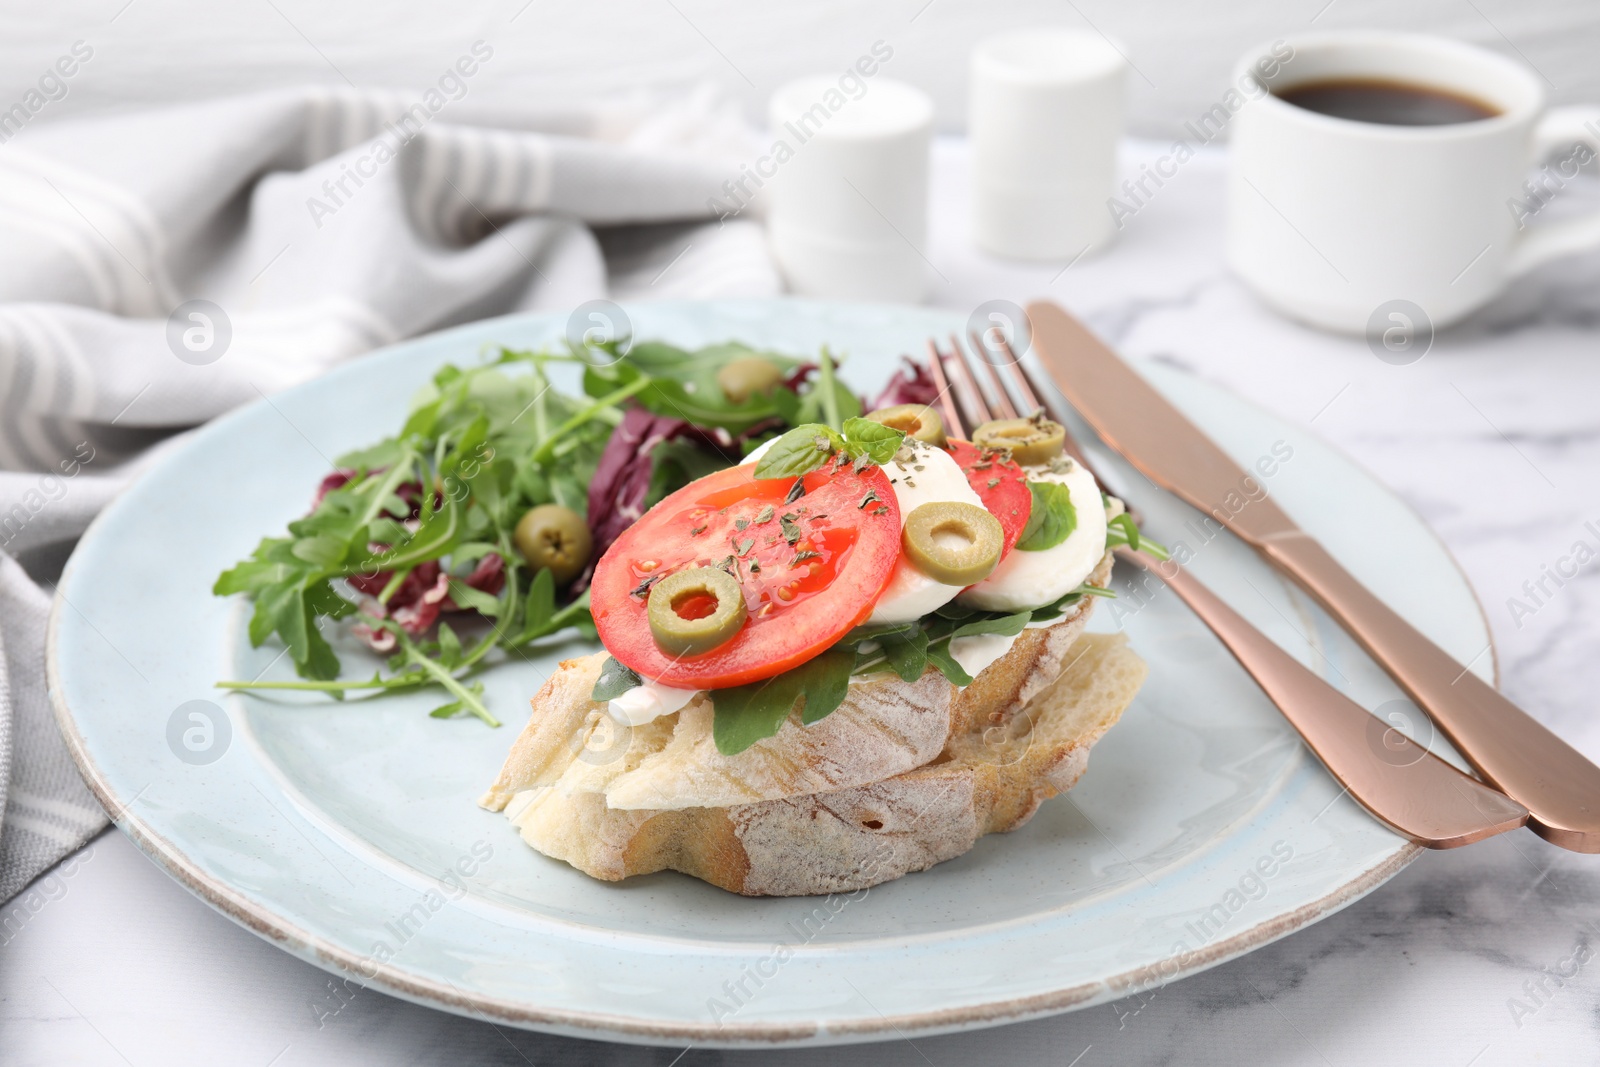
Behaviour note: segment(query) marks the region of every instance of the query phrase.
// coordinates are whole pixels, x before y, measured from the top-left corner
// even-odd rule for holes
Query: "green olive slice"
[[[513,541],[519,553],[534,572],[549,568],[557,585],[562,585],[576,577],[588,562],[593,544],[590,531],[584,519],[568,508],[553,503],[534,507],[524,514],[515,527]]]
[[[785,377],[783,369],[771,361],[760,357],[749,356],[736,358],[723,365],[717,372],[716,377],[719,386],[730,403],[743,404],[754,395],[766,393],[783,381]]]
[[[649,592],[647,615],[653,638],[663,651],[676,656],[694,656],[708,652],[728,642],[739,633],[747,618],[746,604],[739,583],[723,570],[711,567],[699,567],[676,572],[653,585]]]
[[[923,504],[912,510],[906,520],[902,533],[903,550],[912,563],[925,574],[944,584],[956,586],[969,586],[985,579],[998,564],[1003,550],[1004,534],[999,520],[984,508],[966,502],[938,501]]]
[[[1008,449],[1015,463],[1026,466],[1044,465],[1064,451],[1065,432],[1062,426],[1050,420],[1036,417],[996,420],[981,424],[973,433],[972,442],[980,447]]]
[[[868,419],[904,432],[908,437],[940,447],[946,446],[946,431],[941,417],[932,407],[913,404],[903,404],[880,409],[864,416]]]

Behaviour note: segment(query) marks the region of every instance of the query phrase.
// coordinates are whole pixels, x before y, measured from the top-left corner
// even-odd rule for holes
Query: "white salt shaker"
[[[906,84],[882,78],[853,79],[847,88],[838,77],[820,76],[790,82],[775,91],[769,106],[776,172],[769,183],[768,230],[772,251],[791,290],[816,297],[919,302],[927,291],[926,245],[929,159],[933,106],[928,95]],[[788,154],[779,151],[777,141],[789,146]]]
[[[997,255],[1023,259],[1070,259],[1106,246],[1115,230],[1107,204],[1114,191],[1117,145],[1124,121],[1127,61],[1116,45],[1097,33],[1064,28],[1041,28],[1003,33],[980,42],[972,55],[969,106],[969,129],[973,162],[974,232],[978,246]]]

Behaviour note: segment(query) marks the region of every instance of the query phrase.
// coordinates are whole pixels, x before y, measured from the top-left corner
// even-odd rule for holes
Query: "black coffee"
[[[1378,124],[1408,126],[1430,126],[1463,123],[1495,117],[1500,111],[1477,100],[1441,89],[1388,80],[1346,78],[1318,81],[1290,86],[1275,93],[1280,99],[1313,112],[1343,119]]]

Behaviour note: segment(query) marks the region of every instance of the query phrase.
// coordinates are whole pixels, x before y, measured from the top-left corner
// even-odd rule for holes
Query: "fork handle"
[[[1175,563],[1160,564],[1126,548],[1118,548],[1119,557],[1135,559],[1161,577],[1222,642],[1285,716],[1336,780],[1368,811],[1398,832],[1426,846],[1441,849],[1465,845],[1525,824],[1529,812],[1515,801],[1469,777],[1386,725],[1290,656]]]
[[[1265,557],[1315,598],[1396,681],[1486,780],[1522,803],[1530,810],[1529,827],[1552,843],[1577,852],[1600,853],[1600,768],[1464,667],[1380,601],[1310,535],[1299,531],[1265,537],[1259,546]]]

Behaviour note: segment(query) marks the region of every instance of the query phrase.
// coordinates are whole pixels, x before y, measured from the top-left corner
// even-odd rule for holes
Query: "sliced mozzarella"
[[[1092,475],[1080,465],[1069,461],[1066,469],[1026,468],[1029,482],[1053,482],[1067,486],[1076,514],[1076,527],[1066,540],[1052,548],[1038,551],[1012,550],[990,576],[961,595],[960,603],[982,610],[1012,612],[1049,605],[1074,590],[1092,573],[1105,553],[1107,526],[1101,491]]]
[[[986,668],[1008,653],[1020,635],[986,634],[953,638],[949,645],[950,655],[973,679]]]
[[[930,502],[951,501],[967,503],[982,507],[982,500],[971,487],[965,472],[945,450],[908,439],[913,452],[908,464],[892,461],[884,466],[896,495],[903,524],[915,508]],[[944,584],[920,571],[902,553],[890,581],[867,621],[871,625],[915,621],[954,599],[963,587]]]
[[[646,680],[639,686],[611,699],[608,705],[608,712],[613,719],[626,725],[635,726],[649,722],[661,716],[674,713],[689,703],[698,691],[672,688],[653,681]]]

